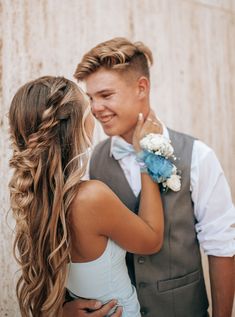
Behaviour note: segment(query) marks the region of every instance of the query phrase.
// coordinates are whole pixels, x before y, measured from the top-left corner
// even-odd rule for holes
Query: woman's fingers
[[[141,133],[144,123],[144,118],[142,113],[139,113],[137,122],[133,136],[133,141],[132,139],[133,146],[135,150],[135,151],[139,152],[141,148],[140,147],[139,142],[141,138]]]

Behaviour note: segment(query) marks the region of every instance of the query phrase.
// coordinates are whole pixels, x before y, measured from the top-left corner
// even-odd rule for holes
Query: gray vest
[[[208,302],[205,287],[200,252],[195,230],[195,221],[193,203],[191,199],[190,188],[190,176],[192,149],[194,140],[192,137],[170,130],[169,131],[171,141],[178,159],[175,163],[177,167],[181,172],[181,190],[178,192],[169,191],[162,194],[162,199],[164,207],[165,222],[164,239],[164,243],[161,251],[153,255],[147,256],[127,254],[127,264],[132,283],[136,285],[138,296],[140,303],[142,316],[155,317],[203,317],[207,316]],[[97,145],[93,153],[90,165],[90,178],[100,180],[107,184],[117,195],[128,208],[134,212],[138,212],[139,200],[133,193],[118,162],[114,158],[109,156],[110,146],[110,138]]]

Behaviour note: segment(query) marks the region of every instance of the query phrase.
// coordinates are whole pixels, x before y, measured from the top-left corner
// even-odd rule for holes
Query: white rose
[[[175,191],[179,191],[181,189],[181,185],[180,176],[178,175],[172,174],[174,175],[170,175],[172,176],[166,180],[166,186],[170,188],[171,190]]]
[[[163,147],[162,152],[163,154],[161,155],[168,157],[172,156],[174,152],[174,150],[171,144],[169,143],[165,143]]]
[[[151,133],[141,139],[140,144],[142,148],[152,152],[155,152],[155,154],[160,155],[167,157],[171,157],[174,151],[174,150],[171,144],[170,145],[170,140],[163,136],[164,135]]]
[[[146,136],[140,141],[140,144],[142,148],[150,151],[154,151],[158,150],[161,144],[161,142],[157,134],[153,134],[151,133]]]

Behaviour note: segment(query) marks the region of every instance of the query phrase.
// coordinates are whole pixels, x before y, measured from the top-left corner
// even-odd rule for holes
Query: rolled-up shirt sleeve
[[[213,150],[200,141],[195,141],[193,148],[191,168],[191,185],[192,199],[194,203],[194,207],[195,217],[197,221],[195,226],[199,242],[202,248],[207,255],[222,256],[231,256],[235,255],[235,208],[233,204],[230,189],[220,164]]]

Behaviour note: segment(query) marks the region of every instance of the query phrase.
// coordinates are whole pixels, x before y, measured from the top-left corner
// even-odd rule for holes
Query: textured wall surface
[[[15,299],[15,288],[14,284],[16,267],[12,255],[12,234],[13,222],[10,216],[6,219],[9,203],[7,186],[10,175],[8,160],[10,156],[7,115],[10,101],[17,88],[26,81],[45,74],[62,75],[71,78],[76,65],[85,51],[99,42],[115,36],[124,36],[134,40],[143,40],[153,51],[155,62],[152,72],[152,105],[162,120],[171,127],[193,135],[202,139],[216,151],[232,189],[233,197],[235,199],[235,131],[234,127],[235,111],[235,0],[83,0],[0,0],[0,154],[0,236],[0,316],[20,316]],[[96,142],[104,137],[99,127],[97,127]]]

